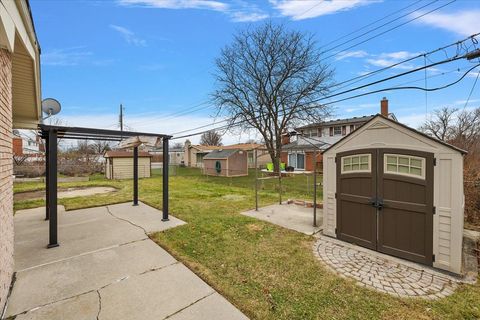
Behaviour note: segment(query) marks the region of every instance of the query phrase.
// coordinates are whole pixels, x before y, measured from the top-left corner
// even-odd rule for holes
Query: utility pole
[[[119,123],[120,131],[123,132],[123,106],[124,105],[120,104],[120,110],[119,119]]]

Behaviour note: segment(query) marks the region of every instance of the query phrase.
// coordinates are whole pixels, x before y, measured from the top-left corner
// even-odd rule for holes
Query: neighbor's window
[[[294,169],[300,170],[304,170],[305,168],[305,155],[302,153],[290,153],[288,156],[288,165],[294,167]]]
[[[418,178],[425,178],[425,158],[418,157],[406,155],[394,154],[384,154],[384,169],[385,173],[397,174],[402,175],[410,176]]]
[[[334,130],[334,135],[342,135],[342,127],[340,126],[335,126],[333,132]]]
[[[371,172],[371,154],[359,154],[357,155],[345,156],[341,158],[341,163],[342,167],[341,174],[346,173],[367,172]]]

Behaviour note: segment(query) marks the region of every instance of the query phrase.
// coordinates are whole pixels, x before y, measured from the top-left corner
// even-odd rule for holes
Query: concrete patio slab
[[[59,237],[60,247],[45,249],[48,238],[48,222],[44,220],[45,208],[19,211],[15,216],[16,239],[16,279],[9,299],[5,316],[20,319],[161,319],[182,313],[204,315],[195,319],[213,319],[218,318],[245,319],[244,315],[226,300],[221,297],[206,311],[186,311],[194,307],[202,310],[202,305],[208,302],[206,298],[216,294],[215,290],[148,238],[147,234],[158,229],[163,230],[185,223],[171,216],[170,222],[161,222],[161,212],[144,204],[133,207],[131,203],[66,212],[63,208],[59,208]]]
[[[109,213],[106,207],[98,207],[67,212],[63,208],[58,213],[58,237],[60,246],[52,250],[47,250],[49,228],[48,221],[45,221],[45,209],[41,208],[17,211],[14,220],[15,234],[15,270],[20,270],[63,259],[87,252],[131,242],[148,238],[144,231],[139,228],[133,228],[128,222],[113,218]]]
[[[8,309],[10,315],[18,314],[32,309],[38,306],[44,305],[70,298],[86,292],[94,290],[134,274],[139,274],[148,270],[160,268],[177,262],[174,258],[150,240],[142,240],[116,247],[97,251],[72,257],[58,263],[50,263],[25,271],[17,272],[15,285],[13,289]],[[44,290],[50,287],[54,290]]]
[[[177,264],[157,270],[145,273],[108,286],[103,289],[99,290],[102,303],[100,317],[102,319],[163,319],[191,305],[209,295],[215,292],[212,288],[191,272],[191,271],[181,264]]]
[[[110,213],[121,219],[127,220],[143,229],[147,233],[157,232],[185,224],[186,223],[172,216],[169,216],[169,221],[161,221],[161,212],[143,203],[139,202],[138,206],[135,207],[135,214],[131,215],[132,203],[125,203],[107,206]]]
[[[221,320],[225,319],[234,320],[243,320],[248,318],[232,305],[227,302],[219,293],[213,293],[189,307],[179,312],[168,318],[171,320],[191,320],[202,319]]]
[[[277,204],[259,208],[259,211],[251,210],[241,214],[265,221],[299,232],[309,235],[312,235],[322,230],[323,218],[322,209],[317,209],[317,227],[313,227],[313,208],[308,208],[293,204],[283,204],[281,205]]]
[[[88,293],[65,300],[50,304],[27,313],[20,314],[16,316],[15,320],[63,320],[67,319],[72,320],[85,320],[96,319],[99,312],[99,297],[97,292],[90,292]]]

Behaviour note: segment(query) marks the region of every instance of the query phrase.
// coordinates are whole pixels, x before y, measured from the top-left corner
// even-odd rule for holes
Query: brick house
[[[0,316],[5,307],[7,297],[12,278],[14,267],[13,253],[14,249],[13,196],[13,129],[31,129],[36,127],[41,116],[40,71],[39,60],[40,50],[37,40],[28,0],[1,1],[0,6],[0,272]]]
[[[318,170],[322,170],[322,156],[320,152],[337,142],[344,137],[354,131],[373,118],[375,115],[356,117],[332,120],[323,122],[306,125],[294,129],[298,134],[292,142],[288,136],[284,136],[281,157],[281,161],[288,166],[292,166],[297,170],[313,171],[314,165],[313,159],[315,151],[317,151],[315,162]],[[382,98],[380,105],[380,113],[385,116],[390,118],[396,120],[393,113],[389,113],[388,106],[388,99]]]

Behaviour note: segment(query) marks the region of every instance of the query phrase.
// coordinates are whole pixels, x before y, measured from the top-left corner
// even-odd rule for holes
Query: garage
[[[377,115],[359,129],[339,141],[324,151],[324,234],[383,253],[456,273],[461,273],[461,261],[463,225],[463,159],[464,151],[445,143],[427,136],[396,121]]]

